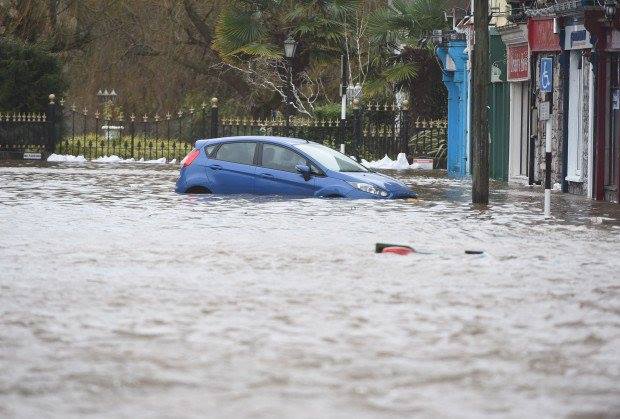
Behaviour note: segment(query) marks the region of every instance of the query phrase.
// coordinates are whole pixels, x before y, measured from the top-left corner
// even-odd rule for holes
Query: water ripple
[[[620,212],[617,206],[591,202],[578,197],[553,194],[553,220],[543,219],[540,189],[493,183],[492,204],[484,210],[469,204],[469,182],[434,176],[397,175],[421,194],[418,201],[354,201],[242,196],[181,196],[172,192],[177,170],[169,167],[51,164],[26,164],[0,166],[0,415],[8,417],[52,416],[321,417],[569,417],[613,417],[620,414],[620,282]],[[420,252],[409,257],[375,255],[372,247],[378,241],[410,244]],[[466,249],[485,250],[484,255],[464,255]]]

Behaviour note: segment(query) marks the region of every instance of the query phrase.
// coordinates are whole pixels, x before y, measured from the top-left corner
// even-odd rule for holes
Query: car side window
[[[296,165],[307,165],[307,159],[299,154],[287,148],[271,144],[263,144],[262,159],[262,167],[289,172],[297,173]]]
[[[209,157],[211,156],[214,150],[217,146],[218,145],[211,145],[206,147],[205,146],[204,151],[206,156]]]
[[[215,159],[225,161],[242,164],[251,165],[253,164],[255,151],[257,144],[252,142],[235,142],[231,143],[222,143],[216,153]]]

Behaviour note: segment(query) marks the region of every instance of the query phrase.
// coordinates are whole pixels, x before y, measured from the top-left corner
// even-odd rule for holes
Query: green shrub
[[[134,137],[133,142],[131,136],[123,136],[118,139],[113,139],[107,140],[104,135],[88,134],[84,136],[80,135],[73,137],[65,137],[56,144],[55,154],[83,155],[86,159],[93,159],[98,157],[115,155],[125,159],[132,158],[138,159],[142,158],[146,160],[157,159],[164,157],[168,160],[176,159],[179,161],[192,150],[194,144],[178,139],[158,139],[139,136]]]
[[[341,115],[341,103],[329,103],[315,107],[315,118],[325,120],[335,120],[340,119]],[[352,117],[352,111],[350,105],[347,108],[347,118]]]

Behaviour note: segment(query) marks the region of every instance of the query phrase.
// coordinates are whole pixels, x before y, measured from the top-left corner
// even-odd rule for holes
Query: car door
[[[254,193],[256,168],[255,163],[257,148],[257,143],[249,141],[238,141],[236,142],[225,142],[220,145],[207,162],[206,167],[207,175],[213,193]]]
[[[255,189],[256,193],[266,195],[274,194],[279,195],[313,196],[316,189],[315,177],[313,176],[306,180],[303,175],[297,171],[296,166],[300,164],[308,165],[309,161],[306,157],[296,152],[289,148],[269,143],[261,143],[260,161],[257,167]]]

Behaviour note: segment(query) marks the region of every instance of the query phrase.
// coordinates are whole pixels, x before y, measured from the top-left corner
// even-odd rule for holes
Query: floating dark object
[[[475,250],[466,250],[465,252],[466,254],[475,255],[483,254],[484,252],[485,251]]]

